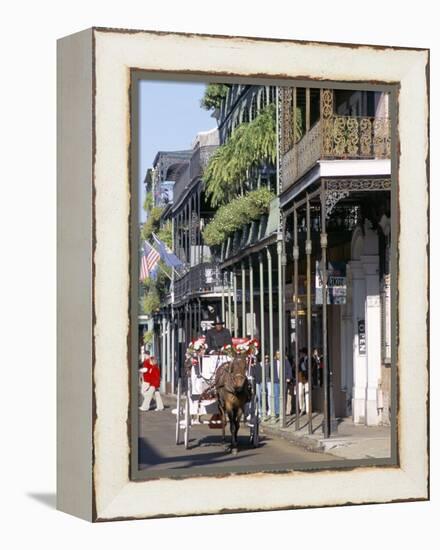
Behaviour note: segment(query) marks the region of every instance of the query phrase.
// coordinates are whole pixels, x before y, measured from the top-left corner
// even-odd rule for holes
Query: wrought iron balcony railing
[[[198,147],[194,150],[188,165],[176,182],[174,186],[174,203],[176,205],[182,195],[196,179],[201,177],[206,166],[210,158],[218,146],[216,145],[210,145],[206,146]]]
[[[204,293],[212,292],[216,291],[216,287],[220,287],[222,283],[219,267],[213,263],[203,263],[190,268],[190,269],[182,278],[174,280],[174,298],[175,302],[179,302],[184,299]]]
[[[298,142],[285,152],[282,158],[282,181],[283,189],[290,187],[319,160],[324,159],[377,159],[390,158],[391,146],[390,119],[386,118],[344,116],[335,115],[319,120]]]

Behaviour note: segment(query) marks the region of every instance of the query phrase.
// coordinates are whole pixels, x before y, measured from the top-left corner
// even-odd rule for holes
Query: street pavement
[[[190,432],[189,449],[185,449],[184,444],[176,445],[175,438],[176,416],[171,412],[174,405],[170,402],[163,411],[139,411],[139,469],[149,473],[169,471],[174,475],[190,475],[196,473],[211,473],[284,470],[289,469],[313,469],[325,467],[326,462],[334,462],[335,457],[324,453],[310,451],[288,440],[268,434],[260,434],[260,444],[256,449],[250,444],[248,427],[242,423],[239,433],[239,453],[234,455],[227,451],[227,447],[222,441],[222,429],[212,429],[206,424],[192,426]],[[229,425],[226,429],[226,445],[230,442]]]

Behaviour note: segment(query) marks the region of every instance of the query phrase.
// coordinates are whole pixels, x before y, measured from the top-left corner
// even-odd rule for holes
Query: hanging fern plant
[[[154,205],[153,193],[151,191],[147,193],[146,193],[143,205],[143,208],[146,213],[150,212]]]
[[[226,203],[239,193],[247,184],[249,170],[254,166],[263,163],[274,164],[276,160],[276,126],[275,105],[271,104],[261,111],[253,121],[242,124],[236,128],[227,142],[216,150],[215,154],[211,158],[204,172],[204,179],[206,186],[206,192],[213,207]]]
[[[229,236],[236,231],[253,220],[257,220],[264,214],[268,212],[270,203],[275,195],[268,187],[263,187],[236,198],[229,203],[220,207],[217,211],[213,219],[208,223],[203,232],[204,243],[209,246],[215,246],[221,244]]]
[[[140,303],[141,309],[141,313],[145,315],[152,315],[160,309],[160,298],[157,292],[155,291],[150,291],[141,298]]]
[[[153,233],[158,231],[160,227],[160,220],[163,208],[155,206],[154,205],[148,213],[148,217],[142,227],[141,234],[141,238],[148,241]]]
[[[213,207],[227,203],[248,186],[249,172],[252,168],[264,164],[275,165],[277,140],[276,133],[276,105],[272,102],[262,110],[252,122],[243,123],[235,129],[227,142],[218,148],[210,160],[204,172],[203,178],[206,186],[206,193]],[[296,114],[296,136],[298,140],[302,135],[302,111],[297,107]]]
[[[168,220],[158,229],[157,233],[157,237],[163,242],[170,248],[172,247],[172,224],[170,220]]]

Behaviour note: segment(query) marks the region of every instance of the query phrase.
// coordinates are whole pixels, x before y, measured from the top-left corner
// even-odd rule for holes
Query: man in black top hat
[[[218,315],[216,318],[214,324],[214,328],[209,330],[206,335],[206,343],[208,347],[207,353],[216,352],[220,350],[225,344],[232,344],[232,337],[230,331],[224,327],[224,323]]]

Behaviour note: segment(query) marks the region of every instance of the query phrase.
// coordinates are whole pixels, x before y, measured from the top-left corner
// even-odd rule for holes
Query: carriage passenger
[[[230,331],[224,327],[225,323],[219,316],[216,316],[216,319],[214,323],[214,327],[208,331],[206,336],[207,352],[208,353],[212,354],[220,351],[223,346],[228,344],[232,345],[232,337]]]

